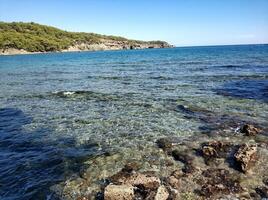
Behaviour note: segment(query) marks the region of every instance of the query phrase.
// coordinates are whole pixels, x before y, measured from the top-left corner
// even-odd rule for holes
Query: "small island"
[[[57,52],[91,51],[106,50],[135,49],[158,48],[168,48],[173,46],[163,41],[148,41],[132,40],[117,36],[110,36],[92,33],[76,32],[72,32],[64,31],[54,27],[39,24],[31,22],[31,23],[16,22],[8,23],[4,22],[0,22],[0,55],[27,54],[34,53]]]

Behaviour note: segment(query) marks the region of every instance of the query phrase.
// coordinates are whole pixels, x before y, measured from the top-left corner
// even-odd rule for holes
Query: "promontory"
[[[8,23],[4,22],[0,22],[0,55],[25,54],[34,53],[57,52],[86,51],[109,50],[132,49],[161,48],[168,48],[173,46],[164,41],[150,41],[132,40],[117,36],[110,36],[92,33],[78,32],[70,32],[66,31],[53,27],[39,24],[31,22],[30,23],[18,22],[14,22]]]

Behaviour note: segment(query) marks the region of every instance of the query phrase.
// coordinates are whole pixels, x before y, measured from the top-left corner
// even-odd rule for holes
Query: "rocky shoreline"
[[[129,200],[144,199],[148,200],[203,199],[263,199],[268,198],[268,153],[267,126],[262,124],[255,123],[237,119],[233,116],[220,116],[209,111],[179,106],[178,109],[185,112],[185,115],[195,116],[206,123],[207,129],[202,133],[183,140],[176,137],[161,137],[155,141],[155,148],[157,153],[139,151],[144,160],[132,160],[126,161],[119,171],[113,171],[118,164],[119,156],[112,154],[108,154],[101,158],[96,158],[88,162],[89,167],[82,170],[77,175],[65,182],[51,188],[60,199],[76,199],[85,200],[94,199],[117,200]],[[111,167],[108,170],[103,168],[103,174],[98,174],[96,177],[92,176],[94,168],[102,167],[103,161]],[[155,157],[155,159],[150,158],[149,167],[143,167],[147,157]]]
[[[57,52],[73,52],[94,51],[98,51],[113,50],[134,49],[142,49],[163,48],[172,48],[173,46],[165,42],[157,43],[147,42],[143,42],[129,43],[129,41],[120,41],[108,40],[104,40],[100,43],[96,44],[92,44],[82,43],[74,45],[60,51],[54,51]],[[30,52],[23,49],[8,48],[6,49],[0,49],[0,55],[15,55],[32,54],[49,53],[53,53],[53,51],[39,52]]]

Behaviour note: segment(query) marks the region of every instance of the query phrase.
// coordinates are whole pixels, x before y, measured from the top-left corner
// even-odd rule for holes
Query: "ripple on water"
[[[225,96],[229,96],[233,97],[250,99],[254,99],[259,101],[268,102],[268,81],[267,79],[261,80],[253,80],[249,79],[247,80],[243,80],[227,82],[228,83],[224,84],[222,88],[216,89],[216,92],[221,95]]]

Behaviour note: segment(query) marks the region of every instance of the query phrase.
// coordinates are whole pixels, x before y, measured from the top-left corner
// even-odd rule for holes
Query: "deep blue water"
[[[129,158],[136,159],[131,152],[138,152],[141,146],[147,150],[154,148],[154,141],[161,136],[176,136],[184,138],[194,134],[200,134],[205,126],[204,121],[190,116],[190,111],[185,118],[185,107],[193,106],[223,115],[234,115],[246,121],[253,121],[263,126],[267,126],[268,112],[268,45],[245,45],[239,46],[191,47],[180,48],[71,53],[56,53],[29,55],[0,56],[0,199],[45,199],[51,196],[50,187],[66,180],[84,167],[85,161],[107,155],[112,152],[122,152],[123,156],[117,162],[123,162]],[[102,169],[95,169],[92,173],[98,176]]]

